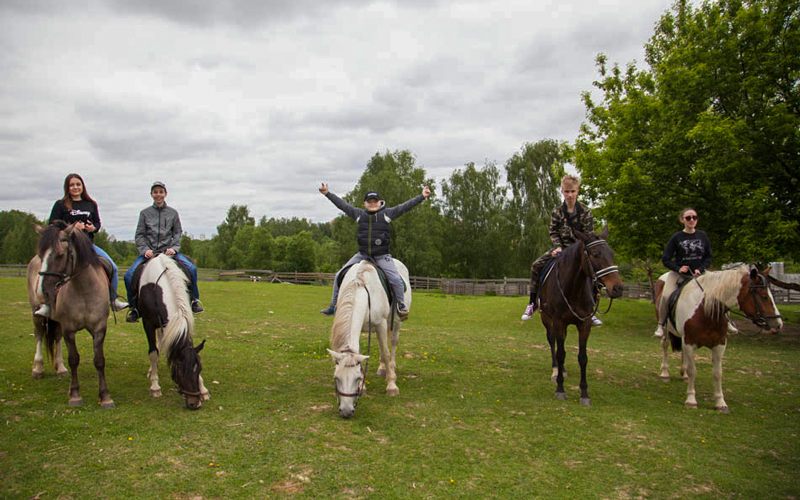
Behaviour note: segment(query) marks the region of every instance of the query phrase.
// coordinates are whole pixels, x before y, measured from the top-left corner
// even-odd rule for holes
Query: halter
[[[609,266],[596,271],[592,265],[587,249],[604,244],[607,245],[607,241],[599,239],[594,241],[584,244],[583,252],[589,267],[593,290],[601,289],[600,278],[619,271],[619,267],[615,265]],[[559,277],[559,267],[557,262],[556,267],[556,282],[561,296],[571,313],[580,321],[585,321],[595,315],[599,308],[599,301],[595,302],[594,296],[591,297],[593,308],[592,312],[588,315],[583,317],[575,312],[565,295]],[[610,310],[613,299],[611,298],[606,314]]]

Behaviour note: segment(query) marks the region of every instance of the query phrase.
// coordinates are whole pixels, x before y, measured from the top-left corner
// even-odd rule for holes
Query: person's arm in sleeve
[[[54,203],[48,220],[48,224],[52,224],[56,220],[61,220],[66,222],[65,220],[63,203],[59,200]]]
[[[676,241],[675,237],[671,237],[665,248],[664,252],[662,256],[662,264],[667,268],[675,272],[679,272],[680,267],[675,263],[673,258],[676,252]]]
[[[327,183],[322,183],[319,189],[320,193],[330,200],[332,203],[349,217],[356,221],[363,211],[354,207],[333,193],[329,191]]]
[[[392,219],[394,219],[402,215],[421,203],[430,196],[430,189],[426,185],[423,189],[422,194],[410,199],[403,203],[397,206],[388,208],[385,211],[386,216]]]
[[[140,214],[135,234],[135,244],[140,255],[144,255],[150,248],[147,239],[147,230],[145,220],[145,216],[144,212],[140,212]]]
[[[177,254],[180,250],[180,246],[182,234],[182,227],[179,215],[176,210],[172,231],[172,236],[169,247]]]

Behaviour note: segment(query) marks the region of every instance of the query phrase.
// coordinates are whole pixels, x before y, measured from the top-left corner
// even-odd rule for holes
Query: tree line
[[[568,164],[573,164],[582,178],[582,200],[592,205],[598,225],[606,224],[619,261],[649,273],[660,272],[660,255],[667,238],[681,227],[676,218],[680,209],[693,206],[701,216],[700,227],[710,235],[716,265],[731,261],[764,262],[775,260],[800,261],[800,0],[720,0],[698,3],[678,0],[661,16],[645,46],[647,68],[610,64],[603,53],[596,58],[598,76],[593,91],[582,94],[587,116],[573,144],[547,139],[525,144],[502,165],[468,163],[437,187],[408,150],[374,154],[352,191],[342,196],[356,206],[367,189],[379,190],[391,206],[417,195],[426,183],[436,192],[430,200],[394,222],[393,254],[407,264],[415,275],[481,278],[527,275],[529,263],[549,246],[547,231],[550,210],[559,203],[558,182]],[[356,251],[354,222],[341,215],[328,223],[313,223],[301,218],[256,220],[245,205],[232,205],[211,240],[182,239],[182,249],[203,267],[271,269],[282,271],[333,271]],[[25,262],[32,254],[36,238],[30,229],[34,217],[14,210],[0,213],[0,262]],[[136,255],[131,243],[112,240],[102,230],[95,241],[123,265]]]

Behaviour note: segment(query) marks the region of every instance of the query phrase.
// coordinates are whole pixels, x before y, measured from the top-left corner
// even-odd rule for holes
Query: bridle
[[[619,272],[619,267],[615,265],[608,266],[595,271],[589,255],[589,249],[601,245],[608,245],[605,239],[599,239],[584,244],[583,254],[585,258],[584,261],[588,264],[589,270],[589,276],[592,281],[592,290],[599,290],[602,286],[601,278],[606,276],[615,272]],[[595,303],[594,293],[591,298],[593,306],[592,312],[586,316],[581,316],[575,312],[565,294],[559,278],[559,270],[560,266],[556,262],[555,267],[556,274],[555,279],[562,298],[573,316],[580,321],[586,321],[597,313],[599,306],[599,300]],[[606,314],[613,303],[613,298],[611,298]]]
[[[363,365],[360,361],[356,363],[361,368],[362,378],[355,392],[351,393],[347,393],[340,390],[336,380],[334,377],[334,386],[337,398],[344,397],[358,398],[363,394],[366,384],[368,369],[368,364],[371,345],[371,333],[372,329],[371,316],[371,298],[368,287],[364,286],[364,290],[366,291],[368,300],[368,340],[367,357]],[[347,348],[339,352],[343,354],[359,354],[348,347]],[[354,407],[357,403],[357,399],[354,404]]]
[[[769,283],[766,277],[760,273],[756,273],[755,276],[751,276],[748,288],[748,293],[752,298],[756,311],[755,315],[751,316],[746,313],[741,313],[731,310],[731,313],[745,317],[758,327],[764,329],[768,329],[769,325],[768,321],[771,319],[780,319],[782,315],[765,315],[762,300],[758,293],[759,289],[765,288],[769,289]],[[761,284],[754,284],[754,277],[757,276],[761,278]]]
[[[66,242],[68,247],[67,252],[67,266],[64,267],[68,270],[71,266],[71,272],[68,273],[64,272],[42,271],[37,272],[39,276],[51,276],[59,278],[55,285],[56,293],[57,293],[59,289],[79,274],[82,268],[76,268],[74,261],[75,260],[74,251],[68,239]]]

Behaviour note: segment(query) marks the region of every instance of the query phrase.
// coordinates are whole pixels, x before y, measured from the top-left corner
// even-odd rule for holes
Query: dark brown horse
[[[604,287],[611,299],[622,296],[623,286],[618,270],[613,261],[613,252],[606,240],[608,233],[607,229],[600,236],[592,233],[585,234],[575,230],[577,241],[559,254],[549,275],[541,285],[539,294],[542,322],[546,329],[555,374],[556,390],[556,397],[561,400],[566,399],[563,383],[564,378],[565,342],[568,325],[575,325],[579,333],[579,347],[578,360],[581,372],[580,388],[581,392],[581,404],[587,406],[591,405],[586,377],[586,368],[588,360],[587,344],[592,324],[591,320],[597,306],[596,300],[598,288]]]
[[[43,229],[37,228],[41,235],[37,255],[29,264],[27,277],[30,302],[34,308],[41,304],[45,294],[49,294],[51,307],[51,321],[33,319],[38,334],[44,333],[47,349],[52,359],[62,337],[67,345],[71,379],[69,394],[69,406],[80,406],[83,402],[79,392],[78,367],[80,359],[75,340],[76,331],[87,329],[93,337],[94,363],[98,375],[99,389],[99,401],[102,407],[111,408],[115,406],[107,387],[104,370],[105,362],[103,347],[107,326],[109,295],[108,278],[99,259],[93,249],[91,241],[84,233],[60,222]],[[34,365],[34,376],[37,376],[36,359]],[[60,347],[57,353],[60,359]]]

